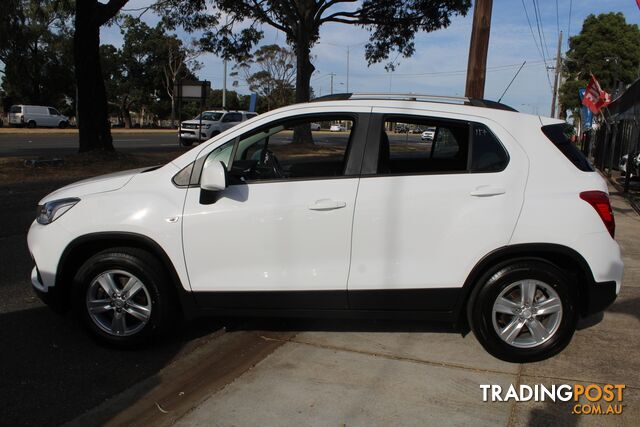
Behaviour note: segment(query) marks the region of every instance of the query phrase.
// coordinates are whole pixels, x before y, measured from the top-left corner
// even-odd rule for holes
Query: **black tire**
[[[58,128],[63,129],[67,128],[69,124],[65,121],[61,121],[58,126]]]
[[[36,128],[37,125],[35,121],[34,120],[30,120],[29,122],[28,120],[27,127],[30,128]]]
[[[180,141],[181,145],[184,146],[189,147],[193,145],[193,141],[192,140],[184,139],[181,138]]]
[[[172,322],[176,317],[176,307],[172,297],[171,284],[161,262],[148,252],[136,248],[120,247],[105,250],[96,254],[87,260],[80,268],[74,277],[73,308],[76,314],[92,335],[100,341],[109,345],[121,348],[130,348],[139,347],[149,343],[151,339],[166,334],[171,328]],[[115,270],[121,271],[136,277],[143,283],[147,293],[141,296],[151,308],[149,319],[140,330],[131,335],[121,336],[109,333],[99,326],[97,321],[92,318],[87,307],[87,300],[92,284],[101,274]],[[127,317],[134,324],[138,321],[133,317]],[[109,312],[105,312],[104,317],[108,319]],[[150,301],[146,301],[148,292]],[[121,281],[118,285],[124,285]],[[109,311],[115,313],[113,309]]]
[[[467,307],[467,316],[469,324],[477,339],[490,354],[504,361],[520,363],[544,360],[557,354],[567,346],[575,332],[578,315],[576,304],[577,298],[576,293],[565,273],[553,264],[542,259],[528,259],[503,263],[490,270],[480,278],[470,297]],[[503,291],[512,284],[527,279],[542,282],[556,292],[562,304],[562,313],[557,316],[560,322],[555,331],[545,341],[527,348],[511,345],[499,336],[494,325],[493,311],[494,303]],[[532,338],[532,333],[523,328],[525,336],[529,333]],[[545,319],[544,314],[539,319]]]

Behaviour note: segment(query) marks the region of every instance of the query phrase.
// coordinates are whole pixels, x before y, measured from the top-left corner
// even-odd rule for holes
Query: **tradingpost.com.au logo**
[[[575,402],[571,407],[571,414],[596,415],[617,415],[623,413],[623,392],[625,388],[625,384],[589,384],[585,385],[577,384],[566,384],[546,386],[542,384],[528,385],[522,384],[518,386],[511,385],[505,390],[500,385],[492,384],[481,384],[482,397],[484,402],[526,402],[530,401],[541,402],[549,401],[554,402]]]

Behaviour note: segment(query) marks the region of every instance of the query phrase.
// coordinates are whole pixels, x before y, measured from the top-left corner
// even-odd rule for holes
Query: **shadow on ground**
[[[219,328],[219,324],[210,321],[201,322],[185,331],[145,349],[127,351],[107,348],[93,341],[71,315],[61,316],[44,307],[0,314],[0,400],[3,408],[1,425],[57,425],[72,419],[118,393],[153,375],[170,363],[179,351],[190,341]]]

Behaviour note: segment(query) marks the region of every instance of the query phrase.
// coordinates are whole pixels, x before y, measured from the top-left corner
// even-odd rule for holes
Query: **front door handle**
[[[323,211],[337,209],[342,208],[346,206],[346,202],[342,201],[338,201],[330,199],[320,199],[309,205],[308,204],[308,209],[313,210]]]
[[[489,185],[482,185],[484,186],[479,186],[474,190],[470,192],[470,196],[481,197],[486,197],[500,195],[506,193],[506,189],[502,187],[493,186]]]

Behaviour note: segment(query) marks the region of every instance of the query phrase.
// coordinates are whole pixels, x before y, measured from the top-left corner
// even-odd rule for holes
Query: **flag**
[[[592,128],[593,119],[593,115],[590,109],[583,105],[580,109],[581,121],[583,130],[588,130]],[[579,88],[579,96],[581,103],[584,98],[584,95],[587,89],[584,88]]]
[[[598,114],[602,108],[606,107],[607,105],[611,103],[611,96],[606,92],[602,90],[595,76],[591,75],[591,79],[589,83],[586,88],[585,93],[582,99],[582,104],[584,105],[595,114]]]

